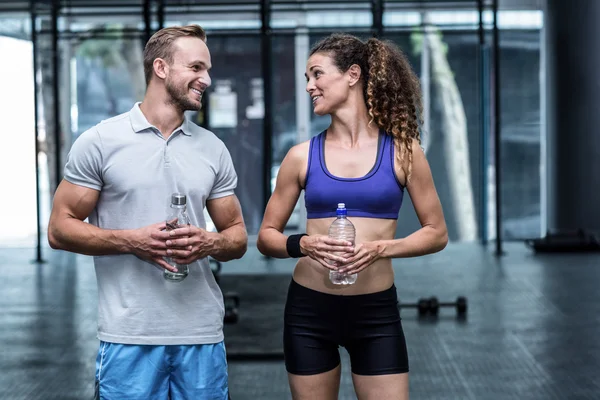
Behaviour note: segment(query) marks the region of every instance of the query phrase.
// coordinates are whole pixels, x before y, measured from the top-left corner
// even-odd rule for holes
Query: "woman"
[[[421,103],[419,82],[402,52],[392,44],[372,38],[365,42],[346,34],[334,34],[319,42],[311,51],[306,70],[307,86],[316,115],[331,115],[331,124],[324,132],[290,149],[280,167],[275,190],[267,206],[257,244],[263,254],[276,258],[299,257],[289,289],[284,318],[284,355],[293,399],[337,399],[341,372],[338,346],[345,346],[350,356],[353,382],[358,399],[408,399],[408,356],[399,314],[391,259],[429,254],[442,250],[447,243],[447,231],[441,205],[433,181],[428,163],[420,146],[419,127]],[[399,211],[405,187],[411,197],[422,228],[405,238],[394,239]],[[328,238],[328,229],[336,215],[338,202],[346,203],[348,218],[356,228],[355,243]],[[285,236],[282,232],[303,189],[307,213],[306,234]],[[329,278],[330,269],[349,274],[358,273],[358,278],[353,285],[334,285]]]

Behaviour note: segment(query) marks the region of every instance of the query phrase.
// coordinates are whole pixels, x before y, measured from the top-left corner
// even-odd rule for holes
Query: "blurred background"
[[[213,265],[228,307],[225,331],[232,399],[290,399],[282,352],[283,307],[295,260],[263,258],[254,245],[265,206],[272,193],[280,164],[291,146],[311,138],[328,126],[330,119],[313,115],[303,72],[311,45],[333,32],[349,32],[365,39],[373,36],[393,41],[406,53],[421,82],[424,99],[423,144],[443,206],[451,241],[443,252],[413,259],[392,260],[401,305],[436,296],[442,302],[464,296],[468,299],[468,313],[462,313],[453,305],[425,318],[414,309],[401,310],[411,365],[411,399],[541,399],[599,399],[600,315],[599,269],[600,193],[595,182],[600,168],[600,94],[599,79],[600,0],[591,0],[111,0],[0,0],[0,231],[0,308],[0,399],[91,399],[96,351],[96,284],[92,258],[49,249],[46,234],[53,196],[71,146],[81,133],[103,120],[128,111],[145,93],[141,50],[158,28],[195,23],[206,29],[213,67],[212,85],[203,98],[203,109],[186,115],[221,138],[231,153],[240,180],[237,189],[249,235],[249,250],[242,259]],[[395,237],[402,238],[420,228],[410,197],[405,196]],[[305,231],[306,216],[302,195],[286,227],[287,234]],[[343,373],[339,399],[355,399],[346,352],[342,351]]]
[[[160,27],[196,23],[207,29],[213,62],[212,83],[204,110],[191,118],[216,133],[229,147],[240,178],[238,191],[250,235],[256,234],[280,164],[289,147],[322,131],[330,120],[312,114],[303,76],[309,48],[320,39],[333,31],[346,31],[367,39],[372,34],[399,44],[422,80],[425,101],[424,143],[448,220],[451,241],[490,241],[500,235],[503,240],[516,241],[539,236],[544,230],[542,173],[544,169],[543,147],[546,140],[541,122],[542,44],[543,13],[540,0],[501,1],[496,15],[489,1],[276,1],[221,1],[41,0],[37,1],[3,1],[0,5],[0,47],[5,60],[1,73],[2,126],[7,133],[0,178],[20,192],[26,193],[23,209],[32,210],[25,218],[12,212],[9,197],[0,204],[1,219],[11,229],[0,229],[0,246],[36,247],[38,228],[44,241],[51,199],[71,144],[82,132],[106,118],[129,110],[133,102],[141,100],[145,90],[141,52],[147,38]],[[501,180],[495,181],[494,100],[500,101],[499,132]],[[402,212],[398,234],[405,235],[419,226],[413,212]],[[300,203],[287,227],[293,231],[302,225],[304,218]],[[501,87],[494,88],[494,51],[498,51]],[[494,49],[494,20],[498,30],[498,49]],[[504,194],[498,208],[495,203],[497,189]],[[501,214],[501,229],[496,229],[496,210]],[[36,227],[36,207],[40,208],[40,227]]]

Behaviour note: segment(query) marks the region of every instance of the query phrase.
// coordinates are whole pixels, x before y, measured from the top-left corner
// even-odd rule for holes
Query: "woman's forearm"
[[[386,240],[376,241],[379,248],[379,253],[382,258],[404,258],[413,257],[435,253],[444,249],[448,242],[447,229],[437,229],[432,227],[426,226],[404,238],[391,240]]]
[[[260,231],[257,240],[257,249],[264,255],[276,258],[288,258],[290,257],[287,251],[286,245],[287,241],[287,236],[274,228],[265,228]]]

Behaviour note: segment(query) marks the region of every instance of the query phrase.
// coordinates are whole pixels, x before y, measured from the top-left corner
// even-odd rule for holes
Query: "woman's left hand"
[[[381,258],[380,251],[380,246],[375,242],[364,242],[354,247],[354,255],[348,258],[344,266],[337,271],[339,272],[349,274],[354,274],[363,270]]]

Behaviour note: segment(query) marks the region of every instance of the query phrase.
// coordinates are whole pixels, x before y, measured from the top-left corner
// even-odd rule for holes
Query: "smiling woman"
[[[326,400],[337,398],[340,381],[340,360],[338,346],[345,346],[350,355],[353,381],[358,398],[383,398],[408,399],[408,355],[399,313],[391,259],[435,253],[447,244],[447,228],[428,163],[420,146],[421,94],[418,80],[403,53],[394,44],[372,38],[364,42],[349,34],[334,34],[314,45],[306,65],[306,90],[312,99],[314,114],[331,116],[330,126],[310,140],[292,147],[281,164],[274,192],[268,203],[256,246],[263,254],[274,257],[298,257],[287,299],[284,322],[284,354],[293,399],[317,398]],[[398,216],[405,190],[409,192],[422,227],[404,239],[394,239]],[[335,218],[337,203],[346,203],[348,217],[356,228],[355,243],[329,238],[328,231]],[[307,214],[306,234],[286,235],[282,232],[303,189]],[[328,277],[330,269],[347,275],[358,274],[356,282],[347,286],[333,284]]]

